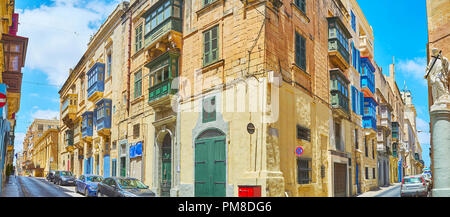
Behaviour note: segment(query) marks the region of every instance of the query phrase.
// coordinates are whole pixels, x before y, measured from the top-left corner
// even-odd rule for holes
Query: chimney
[[[395,80],[395,57],[393,57],[393,63],[389,65],[390,69],[389,67],[389,77],[391,77],[394,84]]]

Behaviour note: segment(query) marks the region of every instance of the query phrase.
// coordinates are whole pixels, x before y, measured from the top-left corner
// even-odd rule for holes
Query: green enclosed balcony
[[[345,24],[341,21],[339,17],[331,17],[327,18],[328,22],[328,48],[329,58],[332,63],[337,66],[343,70],[349,68],[349,39],[352,37]]]
[[[330,86],[331,104],[333,108],[336,112],[340,113],[345,116],[349,114],[349,106],[348,87],[349,81],[346,77],[342,72],[342,71],[336,68],[337,69],[331,69],[330,72]]]
[[[399,139],[399,126],[398,122],[392,122],[392,139],[396,141],[400,140]]]
[[[151,62],[146,66],[150,69],[150,73],[149,86],[149,103],[152,104],[160,98],[177,93],[178,86],[174,87],[172,85],[172,80],[178,76],[178,70],[179,64],[178,60],[179,54],[175,52],[170,51],[161,55]]]
[[[162,1],[160,0],[155,3],[144,15],[146,21],[145,28],[145,34],[144,39],[145,47],[152,46],[155,42],[160,41],[163,37],[168,35],[168,33],[172,31],[180,33],[182,32],[182,4],[181,0],[170,0]]]
[[[149,88],[149,102],[151,102],[157,99],[170,94],[175,94],[177,89],[172,89],[172,78],[170,78],[160,83],[153,86],[154,87]]]

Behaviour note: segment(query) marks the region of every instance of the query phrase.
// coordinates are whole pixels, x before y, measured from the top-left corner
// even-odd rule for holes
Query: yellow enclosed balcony
[[[366,57],[373,58],[374,56],[373,44],[371,39],[366,35],[364,36],[360,36],[360,50],[361,56]]]
[[[68,94],[64,97],[64,101],[62,102],[61,113],[61,117],[65,125],[66,124],[67,126],[71,126],[73,125],[73,121],[76,119],[77,107],[77,94]]]

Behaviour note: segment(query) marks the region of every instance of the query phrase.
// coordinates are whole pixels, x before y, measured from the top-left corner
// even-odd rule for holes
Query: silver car
[[[428,196],[428,185],[427,183],[422,176],[423,175],[416,175],[414,176],[410,176],[404,177],[401,185],[401,189],[400,191],[401,197],[405,197],[410,196],[415,197],[419,196],[426,197]]]

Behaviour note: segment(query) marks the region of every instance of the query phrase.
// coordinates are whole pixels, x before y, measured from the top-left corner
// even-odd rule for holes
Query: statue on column
[[[431,54],[432,58],[426,69],[427,73],[424,78],[428,80],[430,86],[431,84],[432,92],[433,105],[437,105],[443,103],[450,103],[449,83],[448,78],[449,63],[447,58],[442,56],[440,51],[439,53],[437,48],[433,48]]]

